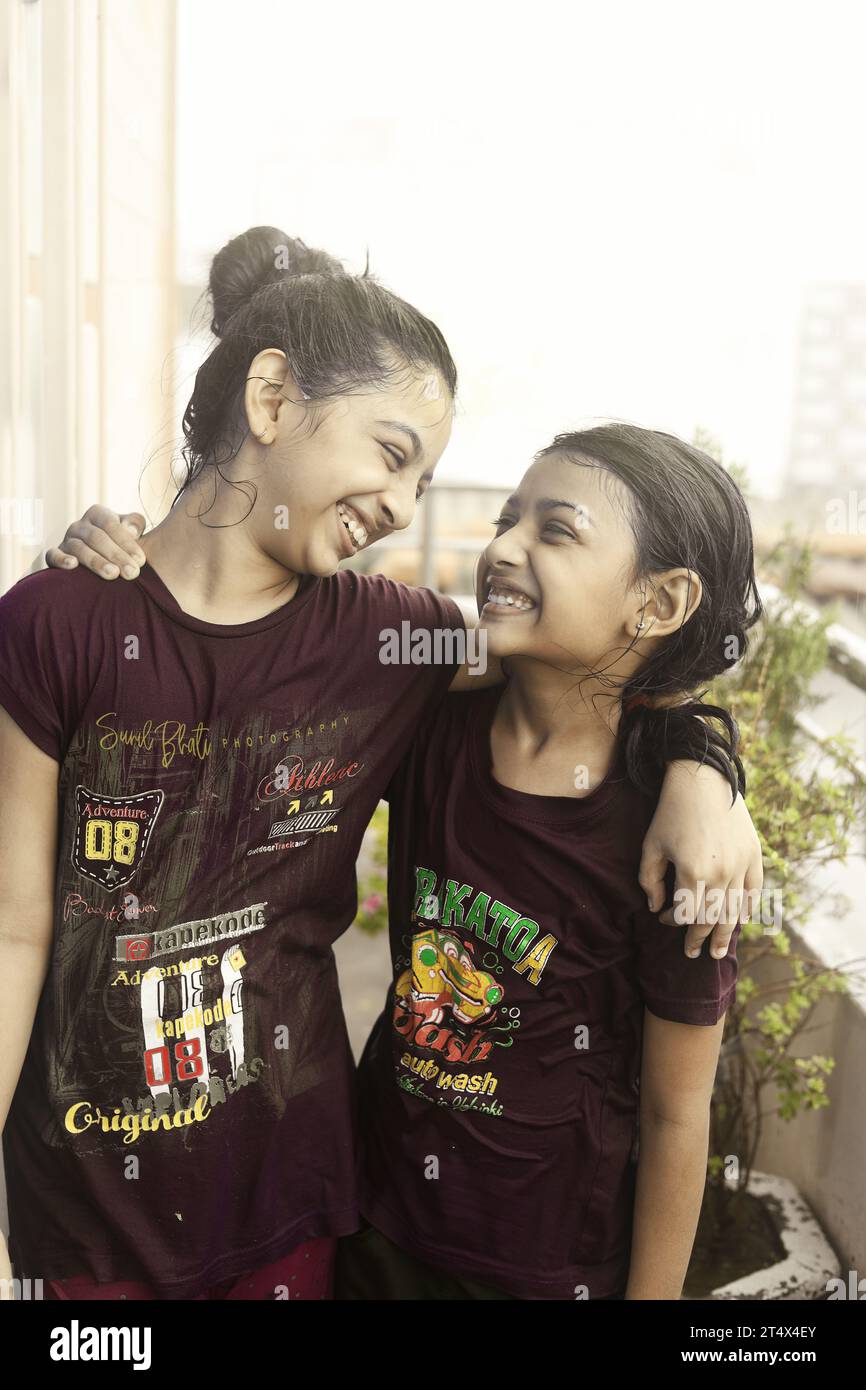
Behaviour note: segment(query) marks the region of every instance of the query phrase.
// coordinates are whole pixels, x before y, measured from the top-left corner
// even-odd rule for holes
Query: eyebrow
[[[397,421],[389,420],[377,420],[375,423],[395,430],[402,433],[408,437],[413,447],[414,456],[416,460],[420,460],[423,455],[423,447],[419,435],[411,426]]]
[[[541,498],[536,503],[536,511],[542,511],[559,507],[567,508],[585,517],[587,522],[595,528],[595,524],[589,512],[584,506],[565,499]],[[519,506],[519,500],[517,494],[513,494],[507,500],[505,505]]]

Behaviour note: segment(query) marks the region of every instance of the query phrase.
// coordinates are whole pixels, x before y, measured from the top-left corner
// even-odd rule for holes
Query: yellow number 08
[[[139,831],[139,823],[126,820],[119,820],[112,822],[102,819],[92,819],[87,822],[85,836],[85,858],[92,860],[107,860],[112,858],[116,863],[132,864]]]

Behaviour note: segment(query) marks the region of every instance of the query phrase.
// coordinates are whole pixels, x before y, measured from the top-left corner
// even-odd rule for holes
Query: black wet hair
[[[259,352],[270,347],[282,349],[295,379],[312,407],[328,399],[363,389],[384,389],[409,369],[438,371],[453,401],[458,375],[444,336],[433,322],[378,281],[366,267],[362,275],[347,273],[338,259],[270,226],[256,226],[231,239],[213,258],[207,292],[212,302],[211,330],[218,341],[199,368],[182,424],[185,443],[180,452],[188,469],[181,491],[209,464],[219,468],[235,457],[249,431],[243,402],[250,364]]]
[[[729,779],[733,798],[745,789],[745,774],[739,754],[739,729],[728,710],[704,703],[697,687],[734,666],[747,653],[748,631],[760,618],[763,611],[755,576],[752,528],[746,502],[727,470],[707,453],[673,435],[625,423],[614,422],[559,435],[535,456],[537,460],[556,453],[580,465],[600,468],[626,486],[628,519],[635,540],[635,566],[627,583],[652,582],[652,574],[683,567],[698,575],[703,589],[700,604],[676,632],[662,640],[643,666],[624,682],[591,672],[613,689],[619,684],[622,713],[619,735],[630,780],[645,792],[656,794],[668,763],[680,759],[710,764]],[[651,702],[663,696],[678,702],[661,708]]]

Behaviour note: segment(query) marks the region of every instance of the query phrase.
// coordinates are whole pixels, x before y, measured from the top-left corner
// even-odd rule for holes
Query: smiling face
[[[436,372],[401,372],[393,387],[344,396],[324,406],[318,425],[311,431],[290,385],[274,419],[273,437],[253,478],[258,493],[251,521],[257,543],[271,557],[291,571],[326,576],[334,573],[340,562],[393,531],[405,528],[413,519],[416,503],[429,486],[434,470],[451,436],[452,399]],[[287,516],[288,526],[275,525],[274,517]]]
[[[628,517],[628,491],[620,481],[600,468],[580,465],[556,453],[534,462],[501,512],[494,539],[481,555],[477,573],[477,596],[481,626],[486,629],[488,652],[498,657],[531,658],[570,673],[610,666],[633,641],[643,602],[641,584],[634,582],[635,545]]]

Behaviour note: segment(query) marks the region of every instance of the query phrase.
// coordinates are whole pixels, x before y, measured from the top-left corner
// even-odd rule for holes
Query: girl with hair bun
[[[409,524],[450,436],[457,371],[437,325],[368,275],[348,275],[338,261],[271,227],[252,227],[215,256],[210,275],[214,344],[199,369],[183,421],[185,474],[167,518],[137,541],[143,522],[91,508],[43,570],[20,581],[0,601],[0,749],[8,793],[0,804],[0,1105],[15,1274],[42,1278],[49,1298],[329,1298],[335,1241],[359,1224],[354,1073],[331,947],[356,916],[355,864],[364,830],[418,728],[450,688],[473,688],[502,680],[497,662],[480,675],[460,666],[458,653],[465,625],[453,601],[432,591],[339,569],[340,561]],[[741,798],[727,816],[723,778],[672,767],[646,846],[643,887],[656,894],[675,844],[679,873],[743,882],[756,840]],[[385,663],[382,637],[405,624],[445,658],[437,664]],[[121,572],[135,583],[100,584]]]

